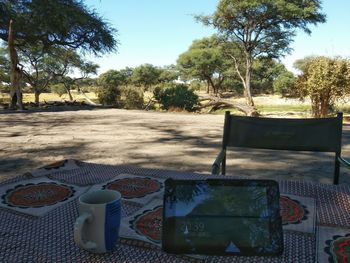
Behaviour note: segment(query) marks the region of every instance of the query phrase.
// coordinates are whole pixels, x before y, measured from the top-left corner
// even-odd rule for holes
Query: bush
[[[124,107],[127,109],[142,109],[144,104],[143,91],[139,89],[141,88],[129,87],[125,87],[122,92],[125,98],[124,103]]]
[[[118,87],[108,86],[101,86],[101,87],[97,89],[97,94],[99,102],[104,105],[112,105],[117,106],[119,105],[120,97],[120,93],[121,93]]]
[[[194,107],[198,105],[198,96],[192,91],[194,90],[189,89],[187,85],[181,84],[176,85],[165,88],[156,87],[154,91],[154,96],[156,100],[160,103],[162,108],[168,110],[171,108],[178,108],[183,109],[189,111],[193,111]]]
[[[293,73],[286,71],[281,74],[274,80],[273,85],[274,92],[280,94],[284,97],[289,96],[293,96],[293,94],[295,91],[293,90],[296,79],[293,74]]]

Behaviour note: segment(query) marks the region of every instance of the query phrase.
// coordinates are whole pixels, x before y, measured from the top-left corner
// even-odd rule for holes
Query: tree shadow
[[[68,159],[79,159],[80,154],[85,148],[85,144],[81,143],[73,143],[72,145],[66,146],[54,146],[48,145],[47,147],[25,150],[15,156],[5,158],[1,158],[0,163],[0,181],[32,171],[35,169],[59,160]]]
[[[194,171],[210,173],[212,164],[220,150],[221,146],[223,129],[223,115],[215,122],[202,123],[202,121],[192,122],[184,117],[179,119],[170,114],[155,113],[151,114],[137,111],[124,111],[120,110],[106,116],[79,114],[62,115],[58,114],[46,114],[39,118],[26,114],[18,115],[19,118],[6,118],[0,120],[0,137],[7,138],[23,136],[24,139],[29,133],[39,136],[43,135],[62,136],[64,145],[42,145],[36,147],[34,139],[27,143],[33,146],[29,149],[23,149],[22,153],[3,159],[2,165],[19,159],[18,164],[5,169],[0,166],[0,171],[6,175],[17,175],[34,168],[42,166],[57,158],[70,158],[105,164],[116,164],[135,165],[148,168],[154,168],[184,171]],[[334,155],[325,153],[310,153],[248,149],[236,148],[228,151],[227,174],[233,175],[275,179],[310,180],[316,182],[331,183],[333,177]],[[343,157],[350,156],[350,125],[345,124],[343,134]],[[350,183],[349,172],[341,168],[340,183]],[[81,133],[81,137],[71,139],[73,128],[77,133]],[[11,127],[21,127],[21,130],[7,130]],[[83,134],[88,129],[89,133]],[[63,131],[69,134],[62,134]]]

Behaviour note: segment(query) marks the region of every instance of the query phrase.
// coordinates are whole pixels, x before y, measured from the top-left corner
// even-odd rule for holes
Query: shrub
[[[122,92],[125,98],[124,103],[124,107],[127,109],[142,109],[144,104],[143,91],[138,88],[132,87],[125,87]]]
[[[187,85],[181,84],[176,85],[165,88],[156,87],[154,91],[154,96],[156,100],[160,103],[162,108],[168,110],[171,108],[178,108],[183,109],[189,111],[193,111],[198,104],[198,96],[192,91],[194,90],[189,89]]]
[[[99,102],[104,105],[112,105],[117,106],[119,105],[120,97],[120,93],[121,93],[118,87],[110,86],[102,86],[97,90],[97,94]]]
[[[296,78],[294,77],[293,73],[286,71],[282,73],[274,80],[273,85],[274,92],[280,94],[284,97],[288,96],[292,96],[295,91],[293,91],[295,80],[296,82]]]

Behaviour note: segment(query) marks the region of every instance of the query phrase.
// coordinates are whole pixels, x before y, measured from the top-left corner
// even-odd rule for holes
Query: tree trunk
[[[247,105],[253,107],[254,107],[254,104],[251,93],[251,79],[252,63],[252,59],[249,54],[246,54],[246,67],[245,82],[244,93],[246,100]]]
[[[210,92],[210,84],[208,80],[207,81],[207,89],[206,93],[209,94]]]
[[[10,20],[9,30],[8,43],[9,52],[11,64],[11,88],[10,93],[11,101],[9,106],[11,109],[15,109],[17,105],[22,110],[24,109],[22,101],[22,94],[19,83],[20,79],[20,70],[18,67],[18,57],[17,52],[14,46],[13,27],[13,22],[14,21]]]
[[[250,107],[249,116],[259,116],[259,114],[256,108],[255,108],[253,100],[251,94],[250,85],[252,66],[252,59],[251,55],[247,52],[246,53],[246,70],[245,79],[241,74],[237,60],[234,56],[231,56],[234,61],[235,69],[239,77],[240,78],[244,88],[244,96],[246,100],[247,107]]]
[[[200,101],[207,100],[211,100],[204,105],[197,107],[197,111],[198,110],[205,108],[210,107],[212,108],[207,112],[209,113],[215,110],[220,109],[234,108],[244,113],[245,115],[250,116],[257,116],[259,115],[251,111],[255,109],[251,107],[245,104],[238,103],[230,101],[229,99],[225,99],[221,98],[218,96],[200,96]]]
[[[39,98],[41,93],[40,90],[39,90],[36,88],[34,88],[35,100],[35,104],[38,105],[39,105]]]
[[[214,83],[210,77],[208,77],[208,81],[212,87],[213,89],[214,94],[217,95],[218,94],[218,90],[216,88]]]
[[[69,100],[72,101],[73,101],[73,98],[71,94],[70,89],[66,88],[66,90],[69,96]]]
[[[69,95],[69,100],[72,101],[73,101],[73,98],[71,94],[69,86],[65,83],[63,83],[64,86],[68,95]]]

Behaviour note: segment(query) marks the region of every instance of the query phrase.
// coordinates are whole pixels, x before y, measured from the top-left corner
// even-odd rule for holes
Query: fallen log
[[[80,94],[86,99],[88,105],[95,106],[102,106],[102,104],[99,104],[94,102],[89,98],[88,97],[84,92],[82,89],[79,89]]]
[[[245,114],[247,116],[259,116],[259,114],[255,107],[249,106],[245,104],[241,103],[233,102],[228,99],[225,99],[218,96],[218,97],[208,95],[206,96],[200,96],[199,101],[204,101],[209,100],[209,102],[205,103],[205,104],[198,107],[197,106],[197,110],[203,109],[209,107],[211,107],[208,112],[209,113],[216,110],[221,109],[230,108],[234,108]]]

